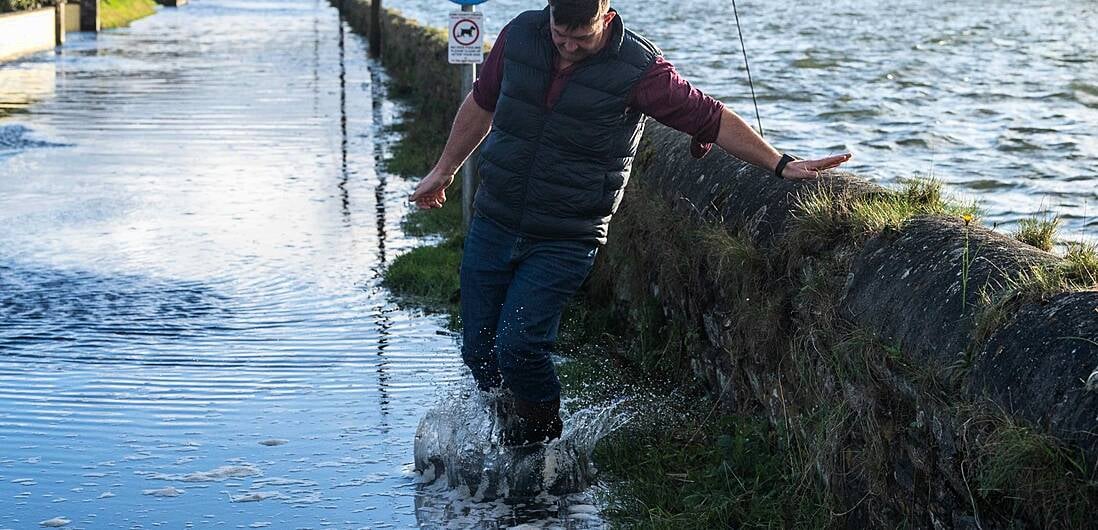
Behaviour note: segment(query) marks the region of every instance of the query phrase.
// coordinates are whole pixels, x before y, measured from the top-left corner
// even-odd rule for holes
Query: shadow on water
[[[51,62],[47,63],[41,63],[29,61],[11,64],[0,64],[0,119],[10,115],[25,112],[28,107],[37,101],[52,96],[54,93],[57,76],[56,65]]]
[[[92,343],[114,340],[185,340],[230,329],[227,323],[234,314],[227,306],[228,298],[200,283],[129,275],[104,275],[88,271],[0,265],[0,318],[5,324],[0,331],[0,351],[15,346],[23,348],[32,345],[64,344],[78,349]]]
[[[28,149],[60,147],[66,147],[72,144],[57,143],[33,138],[32,131],[24,125],[15,124],[0,125],[0,157],[10,156]]]

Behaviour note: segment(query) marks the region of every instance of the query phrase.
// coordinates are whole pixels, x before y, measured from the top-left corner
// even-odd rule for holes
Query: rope
[[[735,18],[744,59],[748,79],[759,129],[760,136],[764,136],[764,133],[755,92],[752,79],[741,25],[735,0],[732,0]]]

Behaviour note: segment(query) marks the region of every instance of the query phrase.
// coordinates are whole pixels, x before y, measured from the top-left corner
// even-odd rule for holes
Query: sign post
[[[378,59],[381,55],[382,38],[381,33],[381,24],[380,20],[382,11],[382,0],[371,0],[371,9],[369,35],[369,52],[371,57]]]
[[[487,0],[450,0],[462,5],[462,11],[450,13],[449,50],[449,63],[462,65],[462,78],[459,103],[471,92],[476,78],[476,65],[483,62],[483,49],[484,35],[483,13],[475,12],[475,5]],[[463,226],[467,232],[471,221],[473,201],[478,183],[476,171],[477,151],[473,152],[462,167],[462,181],[463,195],[462,199],[463,217]]]

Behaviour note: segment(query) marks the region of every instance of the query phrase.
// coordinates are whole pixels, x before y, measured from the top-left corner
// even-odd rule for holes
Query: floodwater
[[[367,60],[363,39],[347,30],[332,7],[318,0],[201,0],[178,10],[166,9],[123,30],[71,35],[63,50],[0,66],[0,134],[0,528],[311,528],[506,527],[523,522],[560,527],[599,527],[598,511],[582,497],[542,498],[536,509],[504,503],[485,506],[437,483],[427,487],[413,471],[413,442],[420,419],[463,379],[455,340],[442,319],[398,308],[378,280],[386,263],[419,243],[400,233],[411,183],[378,170],[392,139],[385,129],[400,113],[384,96],[384,73]]]
[[[1064,217],[1063,238],[1098,240],[1098,66],[1098,3],[1051,0],[938,2],[927,0],[739,0],[737,4],[764,131],[774,145],[803,157],[852,150],[856,156],[848,168],[877,182],[892,183],[912,175],[942,179],[954,196],[980,201],[988,223],[1010,231],[1018,220],[1036,214]],[[655,42],[687,78],[755,124],[755,117],[731,0],[680,0],[672,2],[613,0],[626,23]],[[493,0],[477,7],[486,15],[486,33],[490,41],[516,13],[546,5],[542,0]],[[452,5],[434,0],[386,0],[385,4],[435,26],[445,26]]]

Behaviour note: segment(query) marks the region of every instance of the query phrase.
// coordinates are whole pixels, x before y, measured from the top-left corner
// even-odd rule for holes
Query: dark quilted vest
[[[552,109],[546,108],[546,97],[553,72],[554,48],[549,32],[549,8],[542,11],[528,11],[515,18],[507,29],[501,92],[495,112],[492,130],[482,149],[479,168],[481,183],[474,200],[477,213],[528,237],[555,239],[583,239],[605,243],[609,221],[620,203],[644,125],[644,115],[626,106],[632,90],[660,53],[654,45],[623,27],[620,17],[615,17],[609,42],[601,52],[578,64]]]

